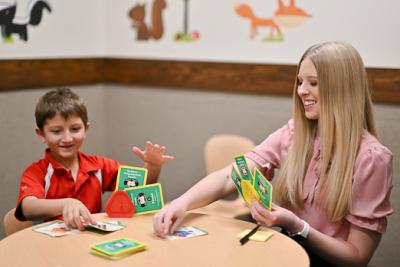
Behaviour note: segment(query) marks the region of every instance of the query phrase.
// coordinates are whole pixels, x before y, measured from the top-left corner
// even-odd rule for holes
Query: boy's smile
[[[81,118],[75,115],[70,115],[66,121],[61,115],[57,113],[53,118],[46,120],[43,130],[37,129],[37,133],[47,145],[53,158],[62,165],[70,170],[72,164],[76,163],[78,152],[87,134],[88,125],[85,126]]]

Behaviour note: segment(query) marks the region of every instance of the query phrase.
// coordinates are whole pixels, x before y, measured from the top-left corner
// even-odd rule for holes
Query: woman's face
[[[316,68],[309,58],[305,58],[300,65],[299,72],[297,77],[298,81],[297,93],[302,101],[305,113],[306,118],[313,120],[318,120],[320,116],[319,93],[318,80]]]

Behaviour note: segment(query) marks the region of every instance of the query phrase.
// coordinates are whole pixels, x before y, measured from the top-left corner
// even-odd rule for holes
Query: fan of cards
[[[164,205],[163,195],[161,185],[160,183],[146,185],[147,177],[147,169],[144,168],[121,165],[118,170],[117,181],[116,186],[116,190],[123,190],[127,192],[135,207],[135,214],[140,214],[153,213],[158,211],[162,209]]]
[[[256,167],[252,175],[249,169],[245,158],[242,154],[234,158],[235,159],[230,176],[239,192],[244,199],[246,203],[250,204],[253,200],[257,200],[270,210],[271,210],[272,206],[272,185]]]

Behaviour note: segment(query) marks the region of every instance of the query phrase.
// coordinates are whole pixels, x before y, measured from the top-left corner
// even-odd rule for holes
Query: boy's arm
[[[137,147],[133,147],[132,150],[133,153],[145,162],[145,167],[148,171],[147,183],[149,184],[157,182],[160,174],[162,165],[166,162],[174,159],[174,157],[169,155],[164,155],[166,148],[165,146],[160,146],[157,144],[153,144],[149,141],[147,141],[145,150],[143,151]]]
[[[82,202],[78,200],[73,198],[51,199],[40,199],[36,197],[32,196],[28,196],[23,199],[21,205],[24,216],[29,220],[44,220],[58,216],[62,215],[67,226],[74,228],[84,229],[83,222],[93,224],[97,224],[96,220],[90,212]]]

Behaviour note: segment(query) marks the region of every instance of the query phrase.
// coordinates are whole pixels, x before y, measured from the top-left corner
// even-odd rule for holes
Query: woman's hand
[[[63,201],[65,201],[62,213],[64,220],[65,224],[69,227],[73,228],[77,228],[81,230],[84,230],[84,223],[93,224],[97,224],[96,220],[84,204],[80,201],[76,199],[72,198],[68,198]]]
[[[165,146],[161,146],[157,144],[153,144],[149,141],[146,142],[146,147],[144,151],[135,146],[132,148],[132,152],[146,163],[147,167],[160,167],[166,162],[174,159],[174,157],[169,155],[164,155],[166,148]]]
[[[153,224],[154,230],[156,235],[163,237],[168,234],[172,234],[182,221],[185,215],[187,210],[186,206],[179,202],[179,200],[175,200],[167,205],[159,212],[153,217]]]
[[[276,226],[281,227],[285,229],[291,233],[296,233],[301,231],[304,226],[302,220],[298,217],[291,211],[274,204],[272,205],[272,209],[271,211],[265,208],[262,204],[257,201],[253,201],[249,206],[252,216],[257,222],[261,222],[269,227]]]

